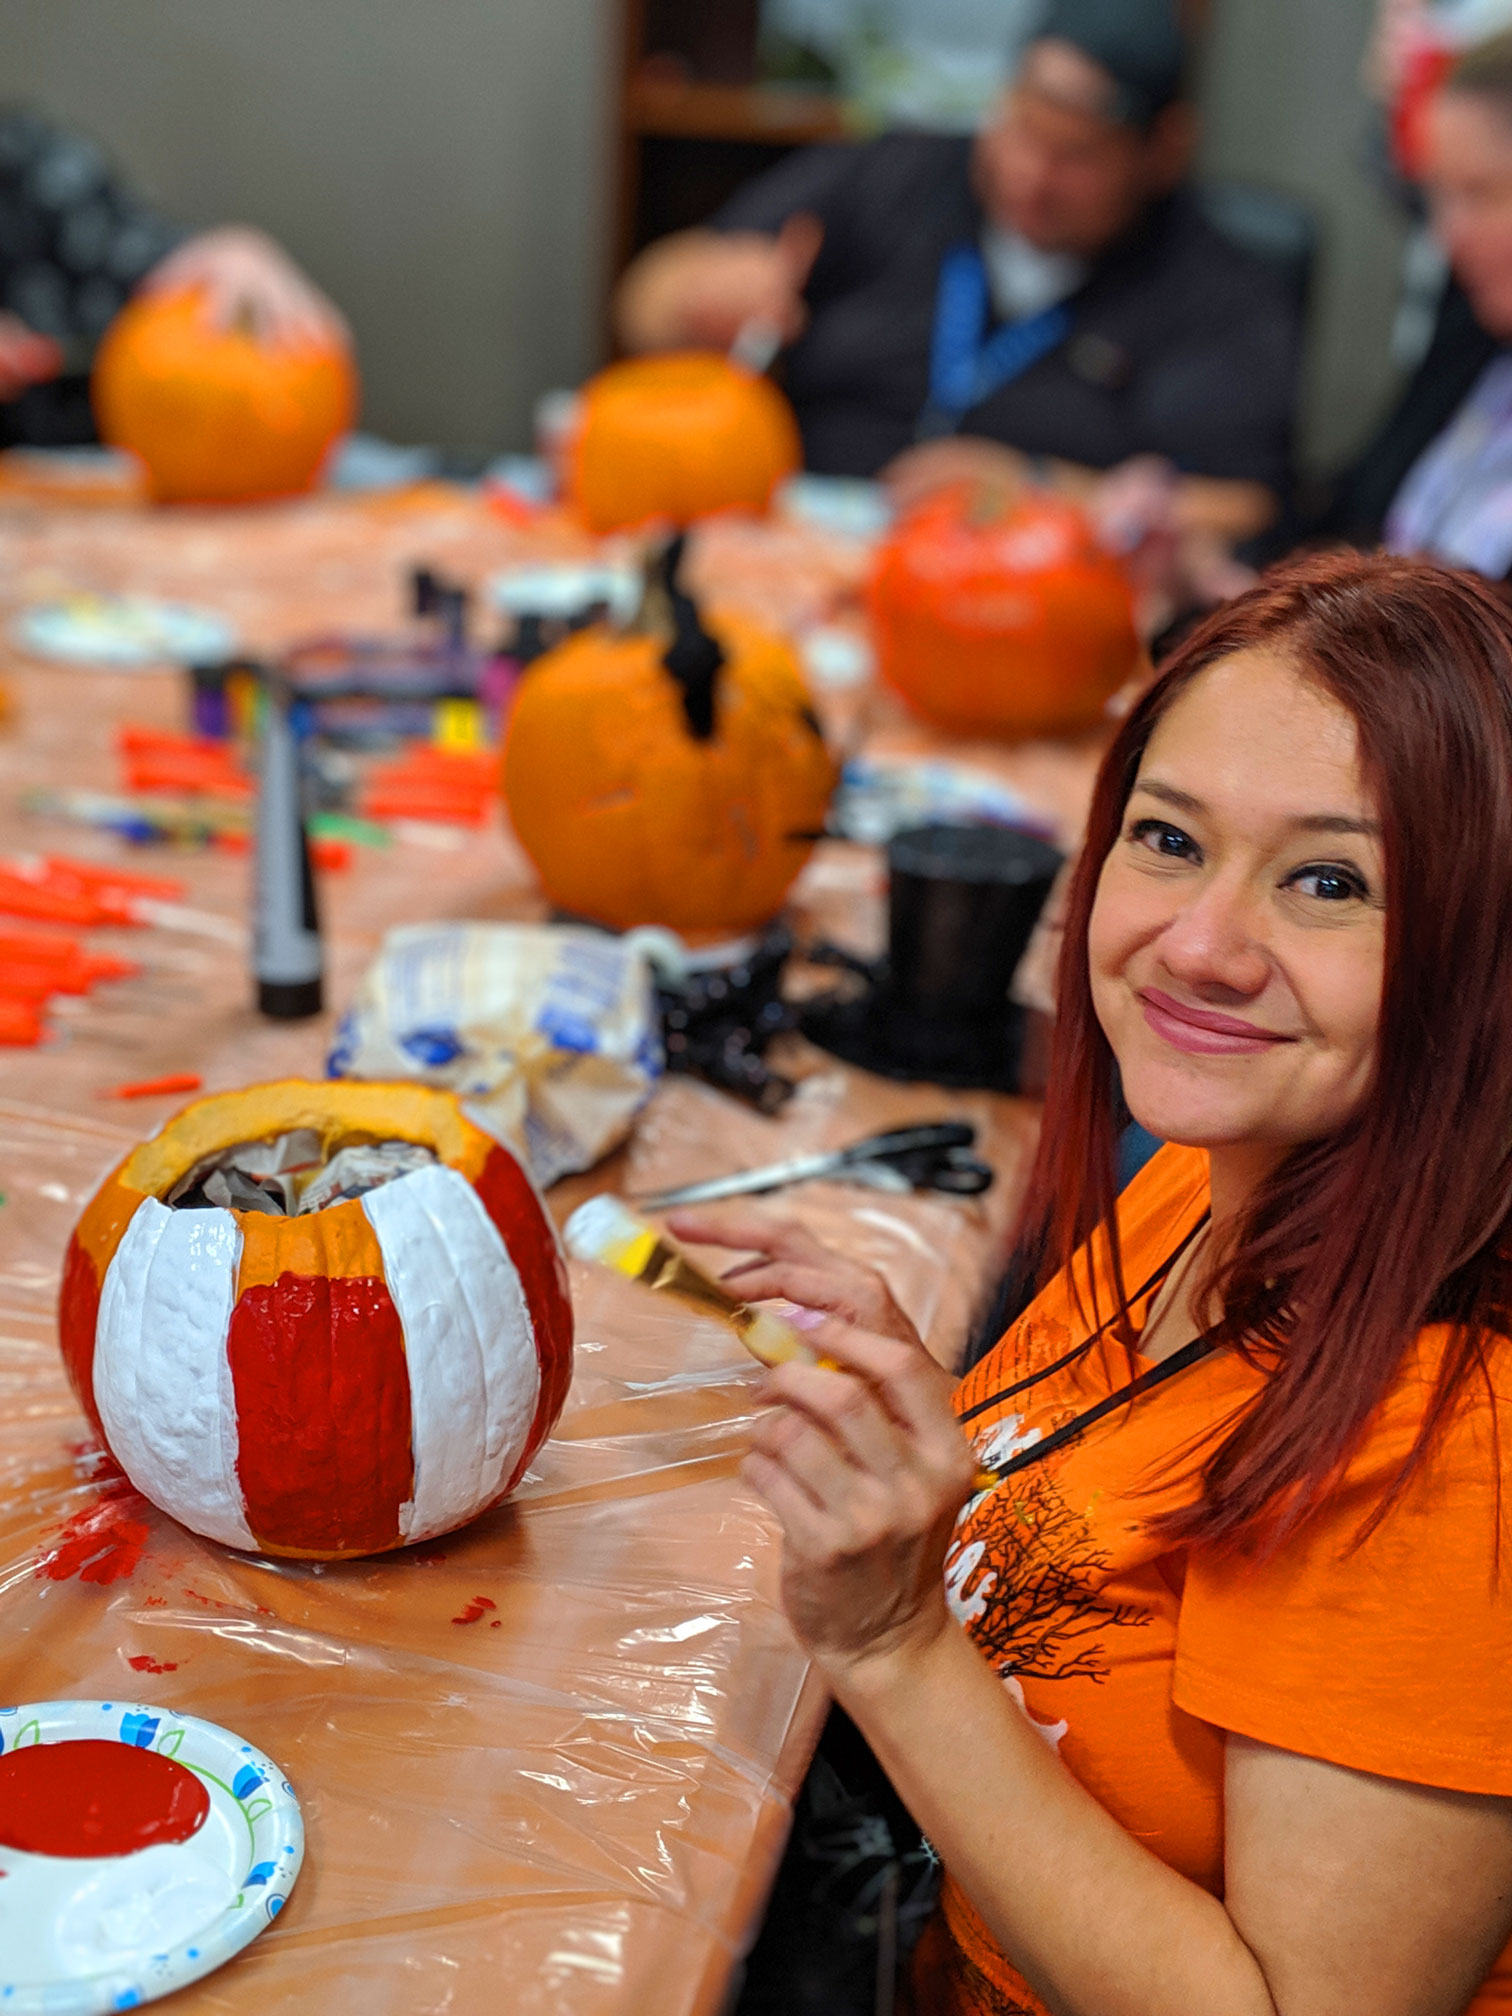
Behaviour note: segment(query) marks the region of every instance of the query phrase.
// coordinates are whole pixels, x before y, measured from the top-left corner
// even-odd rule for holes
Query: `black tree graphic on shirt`
[[[989,1495],[971,1512],[946,1566],[959,1614],[969,1614],[972,1638],[1002,1678],[1030,1675],[1042,1680],[1104,1679],[1110,1667],[1105,1637],[1111,1628],[1147,1626],[1150,1613],[1136,1605],[1106,1602],[1098,1595],[1112,1558],[1093,1543],[1089,1520],[1069,1508],[1049,1476],[1031,1467]]]

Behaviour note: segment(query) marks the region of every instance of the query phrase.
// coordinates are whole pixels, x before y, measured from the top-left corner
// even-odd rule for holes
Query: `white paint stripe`
[[[436,1165],[409,1174],[365,1195],[361,1204],[379,1239],[387,1284],[403,1326],[410,1376],[415,1485],[413,1499],[401,1509],[400,1528],[408,1541],[435,1537],[470,1519],[499,1492],[522,1452],[536,1408],[541,1378],[533,1328],[522,1284],[500,1235],[468,1180],[450,1167]]]
[[[107,1269],[101,1298],[93,1376],[95,1396],[111,1448],[134,1487],[191,1529],[234,1548],[256,1549],[236,1471],[238,1444],[236,1411],[226,1344],[243,1242],[235,1218],[224,1209],[175,1211],[150,1198],[136,1210]]]

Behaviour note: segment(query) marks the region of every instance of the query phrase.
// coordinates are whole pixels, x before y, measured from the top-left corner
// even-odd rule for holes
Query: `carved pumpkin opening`
[[[572,1321],[563,1263],[551,1223],[519,1162],[465,1116],[453,1095],[415,1084],[286,1082],[196,1102],[128,1156],[87,1206],[71,1241],[59,1304],[60,1341],[71,1380],[98,1433],[137,1489],[191,1529],[232,1547],[302,1558],[340,1558],[382,1551],[452,1531],[509,1494],[561,1410],[571,1372]],[[237,1150],[291,1139],[329,1171],[342,1151],[370,1155],[380,1146],[423,1151],[390,1181],[299,1215],[224,1205],[174,1210],[164,1201],[186,1180]]]

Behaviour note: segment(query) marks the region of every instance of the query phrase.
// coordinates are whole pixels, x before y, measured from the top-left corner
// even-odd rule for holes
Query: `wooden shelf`
[[[633,77],[626,84],[623,121],[628,132],[643,136],[797,146],[849,137],[841,101],[825,92],[758,85],[752,86]]]

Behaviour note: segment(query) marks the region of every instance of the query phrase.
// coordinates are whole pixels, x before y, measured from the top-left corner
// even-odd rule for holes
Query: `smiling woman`
[[[1282,570],[1208,621],[1129,716],[1103,765],[1067,917],[1052,1084],[1023,1238],[1048,1254],[1039,1298],[952,1395],[875,1283],[748,1213],[681,1216],[673,1230],[759,1250],[745,1285],[830,1310],[811,1342],[833,1366],[789,1364],[772,1374],[747,1473],[784,1524],[784,1599],[796,1629],[946,1863],[945,1894],[912,1965],[917,2016],[1481,2016],[1512,2007],[1512,1567],[1502,1540],[1512,1449],[1502,1407],[1512,1393],[1512,616],[1481,583],[1420,562],[1339,555]],[[1120,1197],[1114,1175],[1119,1105],[1169,1144]]]

